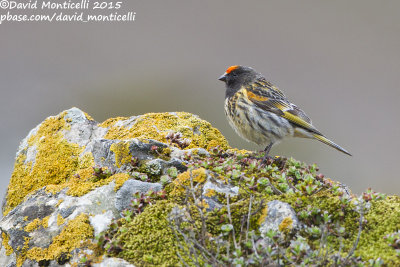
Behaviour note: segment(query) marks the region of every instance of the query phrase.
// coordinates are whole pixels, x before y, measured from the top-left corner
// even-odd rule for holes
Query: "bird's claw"
[[[265,155],[262,159],[261,164],[266,165],[270,165],[274,162],[274,158],[268,155]]]

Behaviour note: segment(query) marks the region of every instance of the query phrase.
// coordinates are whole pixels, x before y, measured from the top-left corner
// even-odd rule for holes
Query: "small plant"
[[[196,265],[213,266],[366,266],[380,266],[385,263],[380,259],[370,260],[365,262],[354,254],[359,242],[364,223],[364,215],[368,210],[372,199],[381,200],[382,196],[376,195],[370,190],[353,202],[350,197],[341,194],[343,212],[355,211],[359,214],[358,229],[354,243],[347,252],[342,250],[343,240],[348,234],[341,224],[341,216],[334,217],[329,212],[310,205],[298,212],[298,217],[303,224],[303,229],[293,234],[270,230],[262,237],[258,231],[252,227],[251,219],[260,209],[254,210],[255,192],[250,189],[253,185],[251,179],[242,179],[242,189],[248,193],[247,198],[249,204],[246,215],[242,218],[240,226],[233,222],[231,197],[226,193],[224,201],[225,205],[220,211],[208,211],[203,209],[203,201],[202,196],[193,182],[186,188],[185,209],[176,208],[175,212],[171,212],[169,220],[171,229],[175,232],[177,240],[181,240],[179,246]],[[318,168],[314,167],[304,169],[308,174],[299,173],[300,183],[311,184],[318,182],[323,186],[329,187],[326,183],[320,181],[324,177],[316,178],[307,171],[316,172]],[[208,224],[213,225],[209,220],[215,212],[220,214],[222,210],[226,212],[221,214],[218,228],[209,228]],[[257,189],[267,190],[272,184],[268,178],[259,178],[257,185]],[[396,233],[387,237],[388,242],[398,249],[400,241],[400,234]],[[337,240],[341,243],[339,252],[333,248],[332,240]],[[287,180],[285,175],[277,176],[272,177],[282,183]],[[252,161],[247,161],[246,165],[251,168],[255,168]],[[301,207],[303,203],[300,197],[295,205]],[[185,265],[183,255],[179,255]],[[297,191],[296,192],[300,196],[304,194]],[[212,168],[211,162],[206,164]],[[270,188],[270,194],[275,193]],[[197,227],[195,222],[201,222]]]
[[[94,175],[93,181],[96,182],[100,180],[106,179],[114,174],[110,169],[102,167],[98,167],[97,166],[93,167],[93,177]]]
[[[388,243],[388,245],[394,249],[395,249],[396,252],[398,257],[400,257],[400,230],[396,232],[385,236],[384,238]]]
[[[115,255],[122,251],[122,244],[120,244],[118,240],[114,238],[118,232],[119,231],[123,231],[123,229],[119,229],[122,225],[121,221],[114,219],[111,223],[107,231],[102,233],[100,233],[100,235],[96,237],[98,246],[103,249],[110,255]]]
[[[144,182],[150,182],[150,179],[147,174],[134,171],[131,174],[133,178]]]
[[[265,163],[262,158],[262,153],[244,154],[235,150],[224,150],[216,147],[207,154],[188,153],[181,157],[187,169],[187,174],[180,176],[177,168],[171,167],[165,171],[145,161],[141,162],[136,158],[132,158],[132,176],[143,181],[151,181],[158,178],[168,192],[180,192],[174,200],[177,205],[169,214],[168,221],[176,240],[176,245],[180,248],[177,254],[183,266],[367,266],[379,266],[386,264],[380,259],[364,260],[358,256],[361,233],[368,227],[365,217],[375,201],[383,200],[385,196],[369,189],[357,199],[344,186],[329,179],[318,173],[318,168],[315,164],[310,166],[295,160],[278,157]],[[123,211],[120,221],[115,221],[108,231],[100,236],[99,243],[110,255],[120,255],[125,246],[118,241],[118,236],[127,231],[125,223],[122,227],[118,222],[129,222],[158,200],[166,197],[166,193],[157,193],[151,192],[147,194],[136,193],[129,209]],[[289,203],[296,212],[300,227],[295,229],[270,231],[261,234],[260,225],[265,215],[266,201],[278,199]],[[210,182],[216,181],[225,188],[239,187],[237,195],[231,195],[212,189],[204,190],[205,181]],[[394,233],[387,236],[386,240],[393,249],[399,250],[400,234]],[[182,142],[180,134],[170,133],[167,140],[182,149],[186,147]],[[154,264],[154,256],[147,253],[140,258],[139,264]],[[196,180],[200,176],[194,175],[195,171],[201,171],[204,180]],[[159,154],[161,149],[153,145],[152,153]]]
[[[385,241],[386,239],[389,245],[389,246],[395,249],[400,249],[400,231],[397,231],[397,232],[390,234],[386,236],[385,237]]]
[[[165,191],[160,191],[156,192],[152,191],[150,191],[145,194],[138,192],[133,195],[133,199],[131,202],[130,208],[129,209],[125,211],[126,216],[124,217],[133,217],[136,215],[141,213],[147,205],[152,205],[156,200],[165,199],[166,195]]]
[[[374,191],[370,188],[368,188],[367,191],[362,194],[362,198],[366,201],[370,201],[372,200],[376,201],[383,200],[386,198],[386,195],[382,193],[378,193]]]
[[[170,143],[175,145],[182,149],[183,149],[189,146],[191,142],[191,140],[189,139],[180,139],[182,138],[182,134],[179,132],[169,132],[166,136],[166,138]]]

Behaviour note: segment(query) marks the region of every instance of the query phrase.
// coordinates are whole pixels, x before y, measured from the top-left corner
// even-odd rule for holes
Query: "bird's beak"
[[[226,73],[223,74],[223,75],[218,78],[218,80],[225,82],[226,82]]]

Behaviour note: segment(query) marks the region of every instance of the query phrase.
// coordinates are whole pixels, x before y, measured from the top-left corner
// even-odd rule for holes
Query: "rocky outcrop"
[[[226,147],[227,143],[221,134],[208,123],[188,113],[149,114],[127,118],[111,119],[101,124],[97,123],[89,116],[77,108],[73,108],[53,117],[50,117],[33,129],[21,143],[17,153],[15,166],[5,200],[2,207],[4,217],[0,224],[3,245],[1,249],[0,266],[12,264],[20,265],[25,262],[57,262],[61,264],[68,262],[78,262],[91,246],[86,243],[83,247],[81,242],[92,238],[107,229],[112,220],[120,217],[120,213],[129,207],[135,193],[145,193],[151,190],[159,192],[162,188],[161,183],[151,182],[153,176],[159,176],[165,174],[169,168],[173,167],[180,170],[185,170],[180,156],[184,155],[179,148],[166,145],[166,137],[170,132],[175,131],[191,137],[191,141],[186,148],[215,146],[217,142]],[[146,171],[136,176],[130,172],[132,158],[145,163],[143,167]],[[167,149],[169,153],[178,155],[167,160],[158,157],[158,152]],[[72,228],[73,232],[65,231]]]
[[[259,263],[273,264],[283,259],[276,259],[276,253],[287,253],[284,263],[292,264],[302,260],[314,263],[331,263],[337,259],[346,265],[379,259],[390,265],[400,263],[393,244],[397,239],[395,232],[399,227],[400,202],[398,197],[386,197],[371,191],[358,198],[350,193],[347,188],[318,174],[316,166],[309,166],[291,159],[276,158],[263,163],[262,155],[231,149],[222,134],[207,122],[190,113],[156,113],[126,118],[113,118],[99,124],[76,107],[42,121],[22,142],[17,152],[14,170],[2,207],[3,217],[0,223],[1,237],[0,266],[58,266],[69,265],[104,266],[165,265],[212,263],[229,264],[240,261],[244,264]],[[239,254],[220,255],[213,250],[220,246],[240,250],[245,239],[248,247]],[[316,252],[329,246],[333,252],[326,258],[313,256]],[[345,256],[336,256],[340,246]],[[374,225],[384,216],[384,224]],[[356,240],[361,230],[363,235]]]

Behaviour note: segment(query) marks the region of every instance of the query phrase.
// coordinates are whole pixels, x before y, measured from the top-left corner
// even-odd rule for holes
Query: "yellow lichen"
[[[51,243],[48,248],[33,247],[26,252],[26,257],[32,260],[38,261],[45,260],[54,260],[60,257],[62,254],[71,252],[73,250],[80,247],[83,241],[93,237],[93,229],[89,221],[88,215],[84,214],[80,214],[74,219],[69,221],[67,225],[63,229],[60,234],[54,237]]]
[[[58,206],[65,200],[63,199],[59,199],[58,204],[57,202],[56,207],[60,207]]]
[[[213,189],[208,189],[204,195],[207,197],[212,197],[216,195],[216,191]]]
[[[130,162],[132,157],[129,153],[129,142],[121,142],[117,143],[111,144],[110,151],[114,152],[115,156],[115,160],[116,164],[117,167],[121,167],[122,165]]]
[[[22,248],[18,248],[18,251],[16,259],[16,264],[18,267],[22,266],[26,259],[26,251],[27,251],[29,247],[29,243],[30,239],[29,237],[24,236],[24,244]]]
[[[265,222],[265,218],[267,217],[268,213],[268,206],[266,205],[263,209],[261,213],[261,215],[259,219],[258,220],[258,225],[260,225]]]
[[[291,217],[285,217],[282,221],[279,226],[279,231],[284,232],[292,229],[293,225],[293,221]]]
[[[50,185],[46,187],[46,191],[51,193],[55,193],[68,186],[67,194],[73,196],[81,196],[99,187],[106,185],[115,180],[116,186],[113,190],[118,190],[126,180],[130,178],[129,174],[117,173],[107,178],[99,180],[95,182],[91,179],[82,179],[82,176],[78,177],[74,176],[69,179],[68,181],[61,185]],[[93,169],[90,167],[90,173],[93,174]],[[92,175],[89,176],[92,177]]]
[[[207,177],[206,170],[203,168],[193,170],[189,170],[183,173],[179,174],[177,178],[173,181],[173,189],[171,193],[171,196],[181,196],[186,190],[185,188],[189,187],[191,183],[191,179],[193,183],[194,186],[196,183],[203,183],[206,181]]]
[[[41,220],[38,218],[35,219],[26,225],[24,229],[26,232],[30,232],[34,231],[40,227],[41,225],[43,228],[47,228],[48,227],[48,223],[50,216],[50,215],[46,217],[45,217]]]
[[[59,226],[65,223],[65,219],[59,214],[57,216],[57,225]]]
[[[64,118],[67,113],[66,111],[58,115],[47,118],[29,138],[28,143],[29,149],[36,151],[35,160],[27,162],[26,149],[21,152],[17,157],[7,193],[7,199],[3,214],[5,216],[28,195],[45,186],[47,192],[56,193],[65,188],[69,188],[67,193],[76,196],[82,195],[97,187],[108,183],[111,179],[106,179],[93,184],[90,180],[92,176],[92,167],[94,163],[93,155],[90,153],[80,156],[85,147],[81,147],[77,144],[68,142],[64,137],[64,132],[70,129],[69,121]],[[211,124],[189,113],[179,112],[176,113],[150,113],[138,117],[130,127],[120,126],[126,118],[113,118],[104,122],[98,126],[108,128],[105,138],[124,140],[134,138],[138,138],[143,141],[150,139],[167,142],[165,137],[170,131],[182,133],[182,137],[192,140],[187,148],[203,148],[210,149],[216,146],[223,148],[228,148],[228,143],[219,131],[211,126]],[[115,152],[117,168],[130,160],[128,143],[123,143],[114,144],[111,149]],[[170,153],[167,148],[163,153]],[[87,119],[92,119],[86,114]]]
[[[15,161],[14,168],[7,192],[7,197],[6,195],[7,201],[5,207],[4,205],[4,209],[3,216],[7,215],[9,211],[20,203],[25,196],[28,193],[30,192],[28,188],[24,190],[24,177],[28,177],[30,172],[32,163],[30,161],[25,165],[26,156],[25,154],[21,154],[17,156]],[[26,186],[29,188],[33,186],[29,182]],[[26,190],[26,194],[22,195],[21,192],[23,193]],[[22,191],[20,192],[20,187]]]
[[[198,201],[198,203],[196,203],[198,207],[202,209],[203,212],[206,212],[209,207],[210,207],[208,203],[204,198],[202,201]]]
[[[14,252],[12,247],[9,244],[9,236],[4,232],[2,232],[2,244],[6,251],[6,255],[8,256],[12,254]]]
[[[95,182],[89,181],[83,181],[80,179],[75,177],[70,179],[71,180],[67,183],[68,189],[67,194],[73,196],[80,196],[84,195],[89,192],[98,187],[109,184],[113,179],[112,177],[109,177],[105,179],[101,179]]]
[[[163,148],[161,154],[168,157],[168,155],[169,157],[172,151],[171,148],[167,147],[165,148]]]
[[[18,267],[22,266],[26,259],[26,258],[25,254],[21,254],[17,256],[16,261],[16,266]]]
[[[137,138],[141,140],[148,139],[152,139],[163,142],[166,142],[166,136],[170,131],[182,133],[182,139],[186,138],[192,140],[187,149],[200,147],[210,149],[216,146],[220,146],[222,148],[228,148],[229,146],[224,136],[215,128],[209,123],[189,113],[183,112],[177,112],[175,113],[148,113],[137,118],[133,125],[126,127],[120,125],[116,126],[117,122],[125,120],[128,118],[113,118],[106,121],[99,125],[100,127],[109,128],[104,138],[111,139],[115,139],[124,140],[133,138]]]
[[[84,169],[88,168],[93,167],[94,163],[94,158],[92,154],[93,153],[87,152],[82,156],[80,157],[79,162],[78,168],[80,169]]]
[[[83,112],[86,118],[87,119],[93,121],[94,121],[94,120],[90,115],[85,112]]]
[[[63,136],[63,130],[67,130],[71,127],[64,119],[66,111],[57,116],[48,118],[41,124],[36,133],[31,136],[28,141],[29,147],[36,149],[36,155],[34,164],[31,162],[25,162],[26,158],[23,152],[18,156],[14,168],[7,193],[7,200],[3,215],[5,215],[16,206],[30,193],[44,186],[51,184],[59,185],[65,182],[77,169],[79,162],[79,155],[84,149],[76,144],[67,142]]]
[[[112,127],[119,121],[127,120],[129,118],[127,117],[114,117],[116,118],[112,118],[108,119],[102,123],[98,125],[99,127],[106,128]],[[111,139],[113,138],[108,138]]]
[[[26,225],[24,229],[27,232],[31,232],[37,229],[41,224],[41,220],[38,218],[35,219]]]
[[[112,176],[114,178],[115,182],[115,184],[114,191],[118,191],[121,186],[128,180],[132,177],[128,174],[124,173],[118,173]]]
[[[42,221],[41,225],[45,228],[49,227],[48,226],[48,222],[50,218],[50,215],[45,217],[42,219]]]
[[[242,149],[241,150],[236,148],[230,148],[232,149],[228,149],[227,152],[227,153],[231,153],[244,156],[248,156],[254,152]]]

